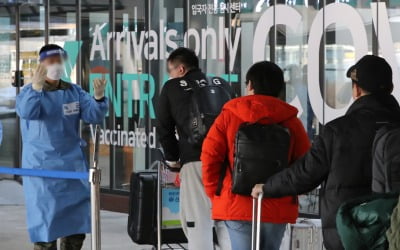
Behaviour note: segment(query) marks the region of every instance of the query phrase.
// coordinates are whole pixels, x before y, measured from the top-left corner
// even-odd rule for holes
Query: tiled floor
[[[0,180],[0,250],[28,250],[33,248],[29,241],[26,229],[25,220],[25,209],[23,202],[22,187],[17,183],[12,181]],[[126,231],[127,215],[125,214],[102,211],[101,213],[102,235],[102,250],[129,250],[134,249],[136,250],[151,249],[151,247],[141,246],[135,245],[130,239]],[[89,235],[85,243],[84,250],[90,250],[90,237]]]

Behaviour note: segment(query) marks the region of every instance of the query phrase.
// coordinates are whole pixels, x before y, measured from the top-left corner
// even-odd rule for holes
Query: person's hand
[[[40,63],[36,69],[34,75],[33,73],[32,82],[32,88],[37,91],[42,91],[44,84],[46,80],[46,76],[47,72],[46,67],[42,64]]]
[[[179,161],[166,161],[166,162],[168,166],[169,167],[173,169],[180,169],[181,167],[181,165]]]
[[[98,78],[94,79],[94,98],[97,100],[101,100],[104,96],[106,84],[107,82],[104,75],[103,74],[102,78]]]
[[[253,187],[252,192],[251,194],[253,198],[258,198],[260,194],[264,193],[263,192],[263,188],[264,184],[257,184]]]

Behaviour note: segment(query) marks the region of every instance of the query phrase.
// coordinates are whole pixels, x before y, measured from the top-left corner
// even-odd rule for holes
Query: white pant
[[[202,181],[202,170],[201,161],[186,163],[182,168],[180,174],[181,181],[180,194],[180,214],[183,230],[188,240],[188,250],[214,250],[213,237],[213,227],[215,226],[220,248],[222,250],[231,250],[229,234],[223,222],[219,222],[215,223],[211,218],[211,202],[205,193]]]

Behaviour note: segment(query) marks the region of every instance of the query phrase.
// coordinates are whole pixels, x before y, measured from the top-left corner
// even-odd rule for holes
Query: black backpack
[[[215,119],[220,113],[225,103],[232,99],[233,95],[229,84],[221,78],[217,77],[212,77],[196,81],[188,81],[188,84],[184,90],[191,92],[191,100],[189,106],[189,118],[187,126],[188,130],[187,134],[189,143],[201,147],[202,143]]]
[[[372,166],[372,190],[377,193],[400,192],[400,123],[388,123],[380,127],[376,134],[373,145],[372,156],[373,163]]]
[[[232,193],[249,196],[254,185],[266,182],[268,178],[288,167],[288,158],[290,146],[290,133],[288,129],[278,124],[263,124],[257,122],[253,123],[245,123],[240,126],[236,134],[235,140],[234,157],[234,165],[232,173]],[[221,172],[221,176],[216,194],[219,196],[222,188],[222,183],[226,173],[226,168],[229,168],[227,160],[224,167]]]

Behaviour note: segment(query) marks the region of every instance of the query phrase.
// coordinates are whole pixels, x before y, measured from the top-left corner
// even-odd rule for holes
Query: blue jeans
[[[232,246],[232,250],[251,250],[252,232],[252,223],[247,221],[225,221],[229,234]],[[286,224],[261,223],[261,229],[260,236],[261,244],[260,249],[265,250],[279,250],[284,233],[286,228]]]

